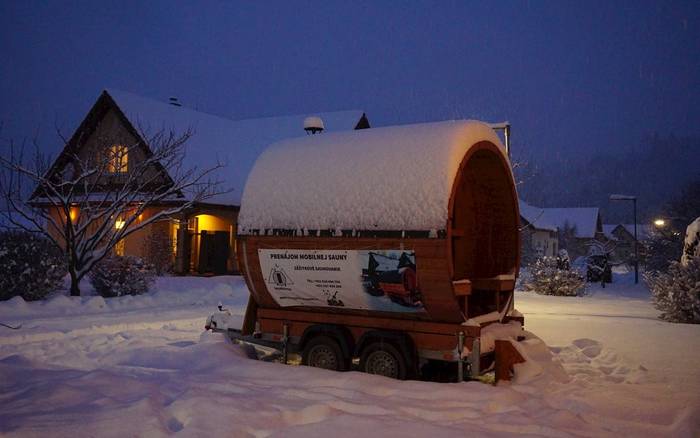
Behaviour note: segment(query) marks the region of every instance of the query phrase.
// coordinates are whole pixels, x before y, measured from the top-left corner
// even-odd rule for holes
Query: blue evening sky
[[[513,125],[515,146],[527,155],[542,157],[589,155],[595,150],[635,146],[646,133],[700,135],[700,2],[588,1],[420,2],[416,1],[220,2],[151,1],[39,2],[1,0],[0,5],[0,137],[18,140],[38,134],[47,150],[55,151],[61,144],[52,131],[55,124],[69,135],[105,86],[165,100],[174,94],[186,105],[213,113],[241,118],[346,109],[365,109],[373,126],[457,118],[475,118],[490,121],[510,120]]]

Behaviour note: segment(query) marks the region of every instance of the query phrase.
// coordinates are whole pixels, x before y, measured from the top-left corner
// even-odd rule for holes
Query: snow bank
[[[54,315],[40,305],[16,300],[0,303],[0,311],[10,314],[9,308],[25,309],[22,331],[0,330],[0,436],[17,436],[197,436],[286,437],[331,436],[336,437],[475,436],[484,437],[521,436],[654,437],[661,436],[696,437],[700,431],[700,381],[694,373],[698,367],[700,326],[667,323],[643,316],[641,299],[616,296],[618,282],[606,287],[606,295],[572,299],[519,293],[518,305],[526,317],[526,326],[554,348],[525,332],[526,340],[519,343],[530,364],[517,367],[513,384],[493,386],[476,382],[449,384],[395,380],[354,372],[342,373],[249,360],[243,350],[227,342],[222,335],[202,332],[203,321],[216,307],[217,296],[205,293],[219,288],[233,314],[243,315],[248,293],[239,277],[190,278],[172,277],[160,281],[154,294],[103,300],[96,298],[57,300]],[[63,316],[66,301],[86,312]],[[655,356],[660,360],[648,362],[657,371],[655,380],[645,361]],[[89,314],[89,307],[108,310]]]
[[[0,303],[0,322],[17,321],[46,316],[71,316],[88,315],[147,309],[164,309],[207,305],[213,308],[221,301],[239,305],[247,302],[247,287],[240,276],[220,276],[215,278],[189,277],[158,277],[152,291],[143,295],[116,297],[105,299],[100,296],[89,296],[73,297],[65,295],[65,290],[46,300],[26,302],[20,296]]]
[[[503,148],[497,135],[487,124],[476,121],[448,121],[309,136],[302,138],[286,140],[271,146],[259,157],[246,183],[238,221],[239,233],[248,235],[252,230],[277,229],[420,230],[441,230],[446,228],[449,200],[453,182],[463,157],[472,146],[481,141],[488,141]]]

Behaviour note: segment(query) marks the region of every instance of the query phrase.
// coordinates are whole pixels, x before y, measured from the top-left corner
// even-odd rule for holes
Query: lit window
[[[115,254],[118,256],[124,256],[125,254],[125,239],[122,239],[118,241],[114,247]],[[117,218],[115,222],[115,229],[118,230],[122,230],[124,227],[125,223],[126,222],[122,219]]]
[[[123,240],[118,241],[114,248],[115,254],[118,256],[124,256],[125,254],[125,239],[121,239]]]
[[[128,170],[128,150],[126,146],[120,145],[114,145],[109,148],[109,160],[107,164],[107,171],[110,173],[126,173]]]

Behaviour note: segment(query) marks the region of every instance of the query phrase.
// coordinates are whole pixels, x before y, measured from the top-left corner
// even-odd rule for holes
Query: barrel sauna
[[[300,350],[306,364],[341,370],[349,368],[350,360],[358,356],[365,371],[402,377],[418,372],[420,364],[428,360],[460,361],[468,354],[480,355],[479,364],[471,363],[473,369],[484,369],[493,348],[473,348],[484,326],[523,320],[513,307],[513,291],[519,268],[519,217],[517,195],[508,156],[497,134],[485,123],[474,121],[450,121],[306,136],[273,144],[259,157],[247,181],[239,212],[237,256],[251,295],[243,331],[278,340],[282,335]],[[399,356],[392,369],[386,356]]]

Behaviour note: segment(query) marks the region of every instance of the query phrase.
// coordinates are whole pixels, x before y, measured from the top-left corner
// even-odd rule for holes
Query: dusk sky
[[[20,140],[38,133],[47,150],[56,151],[61,144],[52,131],[55,124],[70,135],[104,87],[111,87],[163,100],[175,95],[187,106],[234,118],[243,118],[348,109],[364,109],[373,126],[462,118],[512,122],[515,146],[524,154],[542,157],[588,155],[593,150],[637,145],[646,133],[700,135],[700,2],[687,2],[401,2],[397,1],[343,2],[327,1],[313,2],[37,2],[3,1],[0,5],[0,117],[3,139]]]

